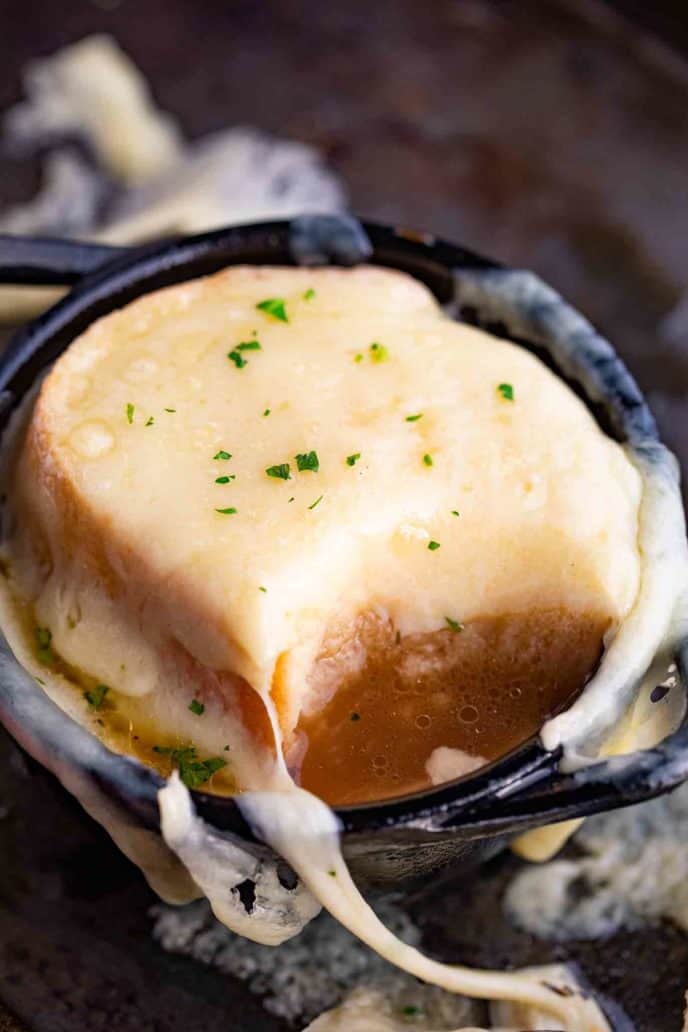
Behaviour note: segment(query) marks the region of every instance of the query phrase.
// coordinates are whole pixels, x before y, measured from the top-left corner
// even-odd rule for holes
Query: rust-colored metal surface
[[[235,123],[250,124],[319,146],[348,188],[352,209],[368,217],[430,230],[515,265],[532,267],[567,295],[612,339],[648,393],[668,442],[688,461],[688,202],[688,65],[677,55],[593,0],[433,0],[352,0],[340,5],[297,0],[192,3],[188,0],[113,0],[65,5],[0,1],[0,111],[19,97],[19,73],[29,59],[96,31],[112,32],[149,77],[162,108],[177,113],[190,136]],[[89,1032],[93,1030],[277,1030],[283,1027],[236,981],[186,959],[164,954],[149,936],[151,894],[138,873],[54,782],[24,761],[5,736],[0,741],[0,999],[30,1032]],[[547,947],[510,928],[501,914],[498,895],[518,861],[504,854],[468,883],[430,886],[409,904],[433,953],[447,960],[509,965],[567,957],[578,959],[593,983],[623,1004],[641,1032],[678,1032],[688,976],[688,941],[670,925],[617,936],[605,943]],[[37,176],[34,166],[0,154],[0,204],[30,196]],[[15,1029],[13,1017],[0,1014],[0,1029]]]

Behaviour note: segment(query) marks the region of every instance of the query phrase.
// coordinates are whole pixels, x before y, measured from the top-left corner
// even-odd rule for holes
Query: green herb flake
[[[175,408],[171,408],[168,407],[164,408],[164,411],[168,413],[176,413],[176,409]]]
[[[264,592],[262,593],[267,593],[267,588],[263,586],[259,586],[259,591]]]
[[[225,744],[223,751],[230,751],[230,746],[228,743],[226,746]]]
[[[286,310],[286,303],[284,299],[280,298],[267,299],[256,304],[257,309],[266,313],[276,319],[285,323],[289,322],[288,316]]]
[[[267,476],[278,479],[286,480],[290,479],[290,463],[283,463],[267,467],[265,470]]]
[[[295,458],[297,464],[297,468],[299,472],[308,471],[318,472],[319,468],[319,460],[316,452],[312,450],[310,452],[297,454]]]
[[[445,616],[445,620],[448,627],[450,629],[454,632],[461,632],[464,628],[464,624],[450,617]]]
[[[439,542],[432,540],[428,543],[428,546],[427,546],[429,550],[434,551],[440,548],[441,547]]]
[[[199,699],[194,698],[189,705],[188,708],[194,715],[201,716],[205,711],[205,705],[198,700]]]
[[[214,511],[219,514],[226,515],[230,515],[237,514],[238,510],[234,507],[227,507],[225,508],[216,508]]]
[[[146,422],[144,427],[148,427],[154,425],[154,417],[150,416]]]
[[[354,358],[355,363],[362,363],[364,359],[364,355],[361,353],[357,353]]]
[[[302,296],[303,300],[308,301],[312,300],[316,296],[316,292],[313,288],[309,288],[304,292]]]
[[[214,460],[220,460],[227,461],[231,459],[233,455],[224,450],[219,450],[213,457]]]
[[[388,349],[383,345],[378,342],[373,342],[369,348],[371,360],[374,362],[379,363],[386,361],[389,356]]]
[[[263,417],[266,417],[270,415],[271,414],[271,410],[270,408],[266,408],[263,412]]]
[[[237,350],[240,352],[249,351],[257,351],[261,350],[261,346],[260,342],[256,339],[248,341],[239,343],[237,346]]]
[[[238,350],[233,350],[227,353],[227,358],[234,363],[237,369],[241,369],[247,365],[247,361]]]
[[[51,645],[52,639],[52,633],[48,628],[42,627],[37,627],[35,631],[35,637],[37,649],[37,658],[43,665],[50,666],[54,664],[56,658]]]
[[[310,505],[308,507],[309,510],[312,510],[316,508],[322,500],[324,496],[325,495],[321,495]]]
[[[354,453],[346,457],[346,462],[348,466],[353,467],[356,463],[361,457],[361,453]]]
[[[359,713],[355,711],[351,713],[350,718],[351,722],[356,722],[360,721],[361,718]]]
[[[328,875],[332,877],[336,877],[336,872],[334,869],[330,869],[329,871],[328,869]]]
[[[510,401],[514,401],[514,389],[512,384],[508,383],[500,383],[497,388],[498,392],[504,400]]]
[[[456,517],[459,517],[460,515],[459,511],[457,510],[451,510],[451,514]]]
[[[39,684],[44,687],[46,686],[46,682],[41,678],[39,677],[35,677],[35,681]]]
[[[424,465],[431,468],[434,464],[432,456],[428,453],[423,455],[423,461]]]
[[[104,703],[106,696],[110,690],[108,685],[98,684],[94,688],[83,693],[89,707],[94,710],[100,710]]]
[[[405,421],[411,423],[416,422],[423,417],[423,413],[419,413],[415,414],[409,415],[405,417]]]
[[[295,497],[293,496],[288,499],[288,503],[291,503],[295,501]]]
[[[237,477],[234,473],[229,475],[225,475],[215,478],[215,484],[225,484],[229,483]]]
[[[419,1007],[414,1005],[407,1005],[402,1008],[402,1014],[406,1017],[411,1017],[419,1015],[421,1012]]]
[[[130,425],[133,424],[135,410],[135,406],[131,403],[126,403],[126,415],[127,421]]]
[[[227,761],[219,757],[215,757],[199,761],[196,746],[190,745],[185,747],[178,748],[154,746],[153,750],[156,754],[169,756],[172,763],[178,770],[182,782],[190,789],[198,788],[206,782],[219,770],[227,766]]]

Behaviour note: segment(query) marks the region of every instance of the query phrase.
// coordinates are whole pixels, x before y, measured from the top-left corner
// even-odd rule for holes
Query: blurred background
[[[335,0],[91,0],[45,3],[0,0],[0,229],[130,239],[180,227],[146,214],[186,196],[182,228],[194,228],[296,206],[346,207],[367,218],[430,231],[515,266],[532,268],[568,297],[612,340],[646,391],[667,441],[688,465],[688,10],[685,1],[643,3],[638,0]],[[141,878],[69,799],[33,771],[3,738],[0,751],[0,997],[18,1018],[0,1010],[0,1029],[81,1030],[226,1029],[232,982],[179,957],[164,955],[148,939],[146,907],[153,901]],[[152,107],[166,115],[163,150],[138,139],[137,166],[125,167],[103,151],[98,122],[65,110],[69,72],[52,64],[32,74],[31,63],[101,32],[112,36],[152,88]],[[631,932],[609,946],[602,984],[622,998],[642,1030],[678,1032],[688,955],[684,937],[666,928],[658,939]],[[527,938],[503,927],[491,901],[503,877],[496,868],[474,893],[462,887],[447,910],[453,933],[435,916],[427,932],[431,949],[452,942],[452,957],[499,964],[545,959]],[[0,296],[0,338],[47,299]],[[245,993],[240,1000],[246,1029],[282,1029]],[[75,86],[81,105],[91,88],[105,115],[110,87],[96,78]],[[107,138],[130,135],[114,100]],[[208,137],[238,127],[257,131],[214,140]],[[669,967],[658,985],[655,960],[660,953]],[[315,153],[283,150],[288,140],[308,145]],[[594,968],[594,946],[575,955]],[[39,826],[27,819],[27,805],[42,814]],[[190,203],[185,192],[196,184],[199,192]]]

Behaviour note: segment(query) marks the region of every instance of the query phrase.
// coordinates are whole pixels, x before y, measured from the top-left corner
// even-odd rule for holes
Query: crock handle
[[[610,758],[570,773],[552,772],[527,787],[515,785],[500,798],[478,802],[469,814],[464,814],[461,824],[489,825],[490,831],[502,831],[509,834],[535,827],[631,805],[652,798],[677,786],[688,779],[688,718],[682,725],[662,742],[652,748]]]
[[[6,235],[0,233],[0,284],[39,285],[72,285],[85,275],[92,272],[125,253],[127,249],[100,244],[71,240]]]

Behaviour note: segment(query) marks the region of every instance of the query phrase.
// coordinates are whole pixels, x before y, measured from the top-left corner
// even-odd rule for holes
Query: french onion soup
[[[58,358],[19,428],[7,478],[11,524],[3,552],[13,608],[12,645],[57,701],[115,748],[135,754],[165,773],[177,766],[186,785],[230,794],[255,785],[281,749],[295,781],[333,805],[385,799],[467,774],[526,740],[581,690],[599,661],[605,639],[629,613],[639,588],[638,513],[641,479],[620,447],[602,433],[584,405],[564,383],[525,349],[448,318],[425,287],[405,274],[365,266],[350,270],[237,267],[143,297],[93,324]]]

